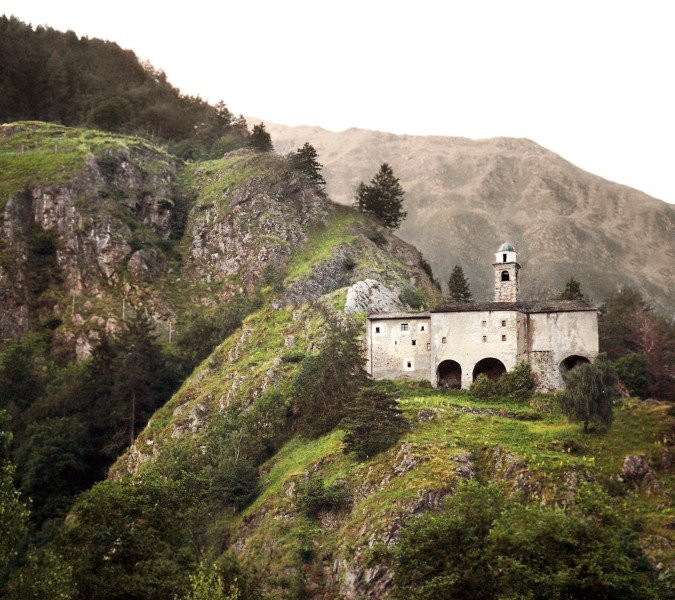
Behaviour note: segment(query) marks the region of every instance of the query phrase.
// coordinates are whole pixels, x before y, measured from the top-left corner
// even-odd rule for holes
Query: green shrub
[[[649,358],[644,354],[640,352],[635,352],[624,355],[613,363],[620,381],[625,387],[631,395],[643,398],[648,396],[650,388],[652,384],[652,380],[649,374]]]
[[[617,384],[618,380],[613,365],[607,359],[600,357],[592,364],[583,364],[568,372],[565,377],[566,389],[557,396],[563,413],[573,422],[583,423],[584,432],[588,432],[590,428],[605,427],[611,425],[613,418],[613,401],[618,395]]]
[[[514,399],[523,400],[530,397],[536,385],[536,379],[528,365],[524,364],[519,364],[512,370],[502,374],[498,379],[495,386],[497,395]]]
[[[281,358],[282,362],[287,363],[295,364],[296,363],[300,363],[305,357],[305,353],[299,350],[292,350],[283,354]]]
[[[348,500],[348,495],[346,491],[346,485],[342,482],[337,482],[327,486],[322,478],[318,476],[311,476],[304,484],[298,485],[295,498],[296,505],[301,512],[310,518],[316,518],[321,512],[338,510],[345,506]]]
[[[407,287],[399,294],[399,300],[414,310],[421,310],[426,305],[426,295],[422,291],[415,288]]]
[[[484,374],[479,374],[472,383],[469,389],[470,394],[476,398],[486,400],[495,397],[497,393],[495,381],[494,381]]]
[[[525,503],[505,497],[502,487],[492,484],[484,486],[476,482],[463,483],[447,503],[445,513],[428,513],[407,521],[391,554],[394,568],[395,597],[410,600],[435,600],[442,598],[493,600],[508,598],[562,599],[567,598],[658,598],[658,592],[653,573],[634,533],[611,507],[609,498],[597,488],[582,488],[574,507],[565,510]]]

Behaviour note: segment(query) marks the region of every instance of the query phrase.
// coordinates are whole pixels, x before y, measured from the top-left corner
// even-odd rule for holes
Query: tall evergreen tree
[[[320,192],[323,192],[323,188],[326,184],[325,180],[321,172],[323,166],[317,161],[318,154],[315,148],[307,142],[294,153],[290,157],[291,166],[305,175]]]
[[[376,216],[388,228],[394,230],[398,228],[407,215],[403,208],[404,192],[400,184],[399,179],[395,177],[392,169],[387,163],[383,163],[378,172],[368,185],[361,182],[357,188],[355,201],[359,211]]]
[[[560,293],[559,299],[564,300],[571,300],[583,302],[586,302],[586,298],[581,289],[580,283],[572,276],[566,283],[564,290]]]
[[[249,142],[249,146],[254,149],[261,152],[271,152],[273,148],[270,134],[266,131],[264,123],[257,124],[259,125],[254,125]]]
[[[452,301],[457,302],[468,302],[472,299],[472,294],[470,290],[468,281],[464,273],[463,268],[459,265],[455,265],[452,271],[448,282],[449,296]]]
[[[371,384],[365,386],[360,390],[352,404],[348,407],[346,416],[342,423],[342,427],[345,431],[344,446],[345,452],[354,452],[359,460],[365,460],[395,444],[408,427],[408,423],[403,416],[397,403],[395,394],[383,389],[383,385]]]

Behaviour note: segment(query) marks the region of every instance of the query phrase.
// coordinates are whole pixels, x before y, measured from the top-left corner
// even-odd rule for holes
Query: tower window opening
[[[501,325],[503,327],[507,326],[506,325],[506,320],[502,320]]]
[[[376,326],[375,329],[375,333],[380,333],[381,331],[379,326]]]
[[[506,335],[502,335],[502,341],[506,341]]]
[[[501,276],[501,281],[510,281],[509,272],[505,270],[506,271],[502,271]]]
[[[441,343],[445,344],[447,340],[447,338],[446,337],[442,337],[442,339]]]
[[[402,323],[401,326],[401,331],[404,332],[408,331],[409,327],[407,323]]]
[[[483,320],[482,323],[482,327],[486,327],[487,325],[487,321]]]
[[[416,346],[416,340],[413,339],[412,342],[412,346]]]
[[[507,261],[507,255],[505,252],[503,255],[503,262],[506,263]]]
[[[483,342],[487,342],[487,336],[482,336],[482,340]]]
[[[426,348],[427,346],[427,351],[430,351],[431,349],[431,344],[429,343],[427,343]]]

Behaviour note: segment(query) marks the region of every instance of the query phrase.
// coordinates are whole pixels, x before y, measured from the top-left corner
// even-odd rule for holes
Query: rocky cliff
[[[409,214],[398,235],[418,247],[428,259],[440,279],[445,282],[454,264],[462,264],[477,299],[490,299],[490,257],[503,240],[513,241],[523,265],[522,286],[524,294],[530,297],[548,296],[559,291],[570,276],[576,277],[593,300],[599,302],[619,286],[633,286],[669,315],[675,311],[671,290],[675,279],[673,236],[675,229],[675,214],[673,206],[630,188],[590,174],[530,140],[505,138],[479,140],[434,136],[409,136],[357,129],[335,132],[308,126],[292,127],[266,123],[278,152],[289,152],[308,142],[314,145],[324,166],[329,193],[338,203],[351,204],[358,181],[369,181],[382,161],[390,163],[407,193],[406,208]]]
[[[423,266],[419,252],[353,212],[337,207],[307,184],[278,157],[241,151],[217,160],[186,165],[145,140],[41,123],[20,123],[1,126],[0,133],[0,164],[3,168],[1,192],[0,285],[0,339],[50,323],[68,350],[84,358],[101,327],[114,332],[125,307],[141,306],[151,314],[161,331],[194,306],[213,306],[237,294],[250,294],[265,279],[283,278],[294,254],[315,239],[317,258],[310,254],[288,275],[286,295],[276,301],[281,305],[314,301],[324,293],[367,279],[389,281],[395,301],[407,285],[436,293]],[[358,260],[361,246],[369,259]]]

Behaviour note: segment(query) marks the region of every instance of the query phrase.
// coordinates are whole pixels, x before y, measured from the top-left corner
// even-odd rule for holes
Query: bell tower
[[[518,298],[519,288],[519,271],[521,267],[517,260],[517,255],[515,249],[510,243],[507,242],[501,245],[495,256],[495,262],[493,263],[495,274],[494,302],[516,302]]]

